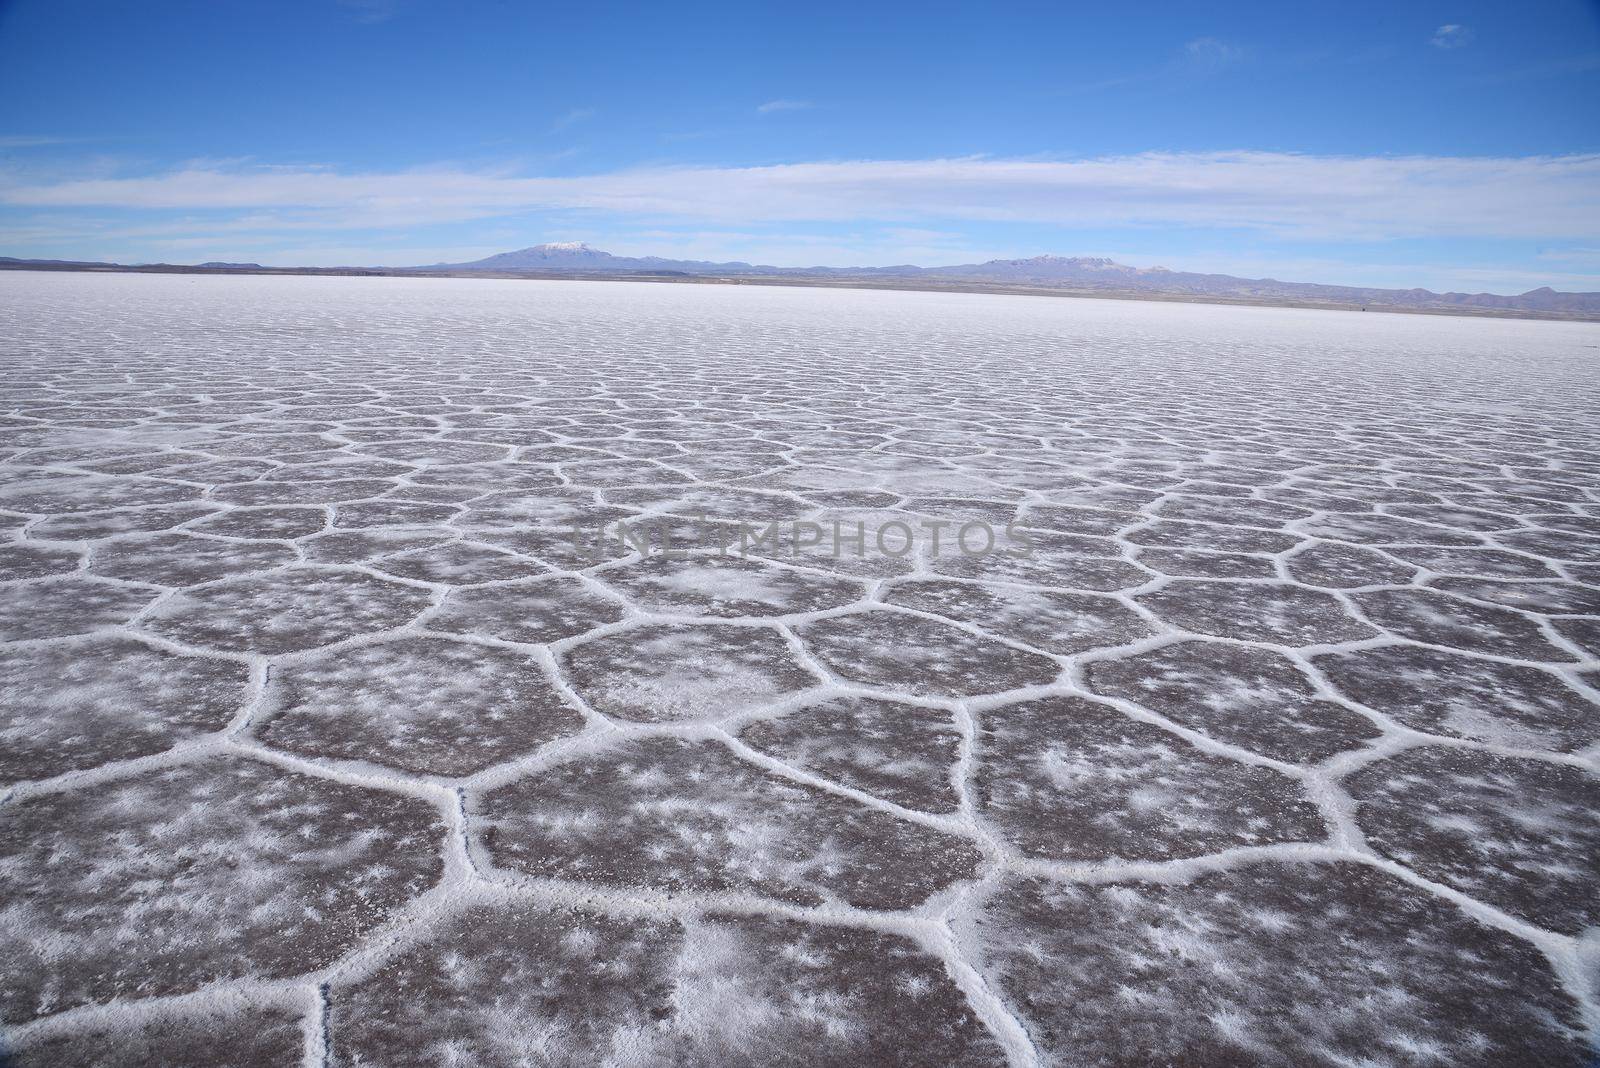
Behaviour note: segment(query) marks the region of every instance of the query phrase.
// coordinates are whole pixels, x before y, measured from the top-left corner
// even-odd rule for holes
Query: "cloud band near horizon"
[[[317,167],[191,166],[150,175],[48,180],[0,175],[0,203],[15,208],[247,213],[228,221],[233,230],[380,228],[481,219],[541,210],[722,223],[968,220],[1090,228],[1162,226],[1253,231],[1278,238],[1348,241],[1465,237],[1591,241],[1600,237],[1600,155],[1505,157],[1354,157],[1260,152],[1142,153],[1072,160],[973,158],[825,161],[745,167],[660,166],[578,176],[541,177],[443,168],[348,174]]]

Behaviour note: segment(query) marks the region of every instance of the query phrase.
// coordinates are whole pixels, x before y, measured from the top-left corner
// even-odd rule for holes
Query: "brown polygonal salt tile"
[[[1026,526],[1067,533],[1109,536],[1128,526],[1146,521],[1148,517],[1135,513],[1059,505],[1029,505],[1024,512],[1023,522]],[[1006,519],[1000,519],[996,526],[1003,526]]]
[[[940,615],[980,627],[992,633],[1060,655],[1135,642],[1154,633],[1154,628],[1130,608],[1111,597],[1006,586],[992,586],[940,580],[921,580],[896,584],[883,593],[885,603]]]
[[[558,468],[572,484],[589,487],[610,487],[658,485],[682,485],[693,481],[688,475],[657,462],[646,459],[595,459],[563,463]]]
[[[367,455],[402,462],[406,464],[427,466],[483,463],[490,463],[507,459],[511,453],[507,446],[431,440],[362,445],[357,450]]]
[[[173,465],[160,470],[163,476],[188,482],[217,485],[245,483],[253,481],[276,470],[273,464],[265,460],[253,459],[230,459],[191,464]]]
[[[1159,500],[1164,495],[1158,491],[1137,488],[1131,485],[1086,484],[1059,488],[1048,492],[1044,495],[1052,502],[1076,507],[1118,511],[1132,511]]]
[[[161,604],[141,624],[157,634],[188,644],[233,651],[248,651],[269,655],[318,647],[361,634],[377,632],[404,625],[432,604],[427,590],[385,581],[366,574],[318,567],[290,568],[259,577],[228,579],[183,591]]]
[[[1346,780],[1348,791],[1358,801],[1357,820],[1373,848],[1424,876],[1447,885],[1548,930],[1574,935],[1600,922],[1600,900],[1594,892],[1600,865],[1600,779],[1578,768],[1539,760],[1496,756],[1466,748],[1425,747],[1406,751],[1358,770]]]
[[[869,698],[843,697],[808,706],[778,718],[756,720],[743,728],[738,737],[749,746],[795,767],[913,809],[931,812],[954,812],[960,800],[950,774],[960,755],[961,733],[949,711]]]
[[[460,510],[457,506],[400,500],[382,500],[340,504],[335,507],[333,525],[338,528],[427,527],[445,524]]]
[[[1367,717],[1319,696],[1315,686],[1287,656],[1269,650],[1208,641],[1184,641],[1123,658],[1094,661],[1086,667],[1089,685],[1096,693],[1127,699],[1185,726],[1220,740],[1279,760],[1312,764],[1361,745],[1382,733]]]
[[[1538,527],[1600,536],[1600,515],[1595,515],[1590,505],[1590,514],[1585,515],[1555,514],[1526,516]]]
[[[998,532],[1016,519],[1017,506],[1013,503],[989,500],[939,497],[912,497],[905,500],[901,508],[925,518],[918,519],[919,530],[926,531],[930,538],[936,524],[944,523],[937,528],[944,538],[954,537],[962,524],[976,520],[987,523]],[[876,508],[885,509],[894,507],[893,501],[876,504],[862,503],[859,507],[866,509]],[[1031,523],[1051,529],[1066,529]],[[1099,531],[1084,531],[1084,533],[1099,533]]]
[[[296,426],[286,421],[255,422],[250,425],[251,434],[236,434],[229,432],[223,437],[203,445],[209,452],[225,456],[252,456],[265,455],[281,461],[316,454],[338,447],[339,443],[321,435],[314,424],[300,424]]]
[[[1582,1068],[1590,1062],[1576,1005],[1537,948],[1474,920],[1456,907],[1383,872],[1353,863],[1331,864],[1263,864],[1206,872],[1187,882],[1056,883],[1040,879],[1008,881],[958,926],[958,938],[974,947],[980,973],[1019,1015],[1044,1062],[1110,1068],[1147,1068],[1152,1065],[1255,1066],[1437,1064]]]
[[[459,1061],[489,1068],[509,1068],[534,1063],[551,1068],[587,1068],[601,1051],[626,1051],[626,1063],[645,1065],[898,1066],[1001,1065],[1004,1057],[938,959],[898,934],[770,917],[710,914],[686,920],[615,917],[586,910],[510,903],[470,909],[357,983],[333,988],[328,1027],[333,1066],[345,1068],[368,1064],[431,1066]]]
[[[22,1039],[8,1054],[5,1063],[11,1068],[193,1068],[276,1068],[301,1062],[306,1046],[305,1026],[299,1014],[282,1009],[225,1006],[188,1010],[167,1010],[131,1019],[83,1024],[71,1033]]]
[[[1060,670],[1055,661],[949,625],[899,611],[874,610],[818,619],[797,628],[802,641],[830,670],[851,681],[926,696],[967,696],[1053,682]]]
[[[323,529],[327,521],[326,512],[320,508],[298,507],[234,508],[214,514],[188,527],[191,531],[225,536],[256,539],[293,539],[316,533]]]
[[[81,554],[75,550],[17,543],[0,543],[0,582],[44,577],[76,571],[82,559]]]
[[[1019,583],[1091,591],[1106,592],[1136,586],[1149,581],[1150,574],[1117,555],[1121,548],[1111,539],[1017,528],[1009,532],[997,531],[992,551],[984,551],[988,542],[979,534],[972,534],[967,542],[970,552],[962,552],[959,545],[944,547],[928,566],[939,575],[981,581]]]
[[[429,484],[423,485],[408,483],[396,487],[383,495],[383,500],[400,500],[419,503],[458,505],[484,495],[487,491],[481,487],[444,484]]]
[[[1249,486],[1213,480],[1197,480],[1191,479],[1182,484],[1181,493],[1173,495],[1181,500],[1183,494],[1191,494],[1206,497],[1217,497],[1235,500],[1251,497],[1251,490]]]
[[[131,533],[151,532],[168,529],[212,513],[215,506],[197,502],[141,508],[129,508],[109,511],[69,513],[46,518],[31,528],[31,534],[41,539],[71,541],[96,539]]]
[[[564,487],[553,487],[498,492],[472,500],[453,524],[463,528],[526,532],[539,531],[564,535],[571,541],[571,531],[576,527],[594,528],[633,517],[635,513],[627,509],[601,506],[595,502],[593,492]]]
[[[299,544],[309,560],[320,563],[357,563],[413,550],[445,544],[453,540],[453,534],[441,529],[397,529],[373,528],[368,530],[321,533],[310,537]]]
[[[1144,549],[1138,553],[1138,562],[1152,570],[1175,577],[1226,578],[1276,578],[1278,573],[1271,557],[1250,554],[1180,549]]]
[[[1432,588],[1459,596],[1485,601],[1533,613],[1556,615],[1600,615],[1600,589],[1578,583],[1545,580],[1517,581],[1449,577],[1431,580],[1428,585]]]
[[[94,789],[33,797],[0,808],[0,838],[8,843],[9,862],[0,866],[0,899],[13,903],[0,917],[0,956],[9,962],[7,981],[0,985],[0,1016],[14,1023],[92,1002],[183,993],[224,979],[281,979],[325,967],[440,877],[444,825],[430,805],[414,798],[321,780],[241,757],[215,757],[96,785]]]
[[[716,625],[655,624],[630,627],[573,646],[561,660],[573,688],[599,713],[644,722],[675,722],[719,719],[760,709],[817,683],[816,677],[798,662],[780,632],[769,627]]]
[[[1151,724],[1139,722],[1106,705],[1070,696],[1007,705],[980,713],[975,783],[980,814],[1025,855],[1061,860],[1095,861],[1115,858],[1157,860],[1196,856],[1238,846],[1321,839],[1326,832],[1320,815],[1296,781],[1276,770],[1207,753]]]
[[[33,465],[62,465],[103,474],[135,474],[165,471],[206,461],[206,457],[199,453],[177,451],[165,452],[152,452],[142,448],[130,451],[113,448],[98,449],[86,447],[78,449],[64,448],[36,451],[20,456],[16,460]]]
[[[453,1063],[497,1068],[536,1064],[557,1068],[594,1064],[595,1055],[649,1036],[672,1014],[676,959],[683,953],[682,928],[675,920],[605,914],[575,909],[554,910],[528,901],[468,909],[431,932],[428,938],[395,954],[368,977],[332,988],[327,1019],[330,1065],[340,1068],[374,1065],[426,1068]]]
[[[527,578],[544,573],[548,570],[540,563],[512,553],[468,542],[451,542],[384,557],[373,563],[374,569],[403,578],[419,581],[462,586]]]
[[[817,523],[824,533],[818,544],[798,544],[791,532],[770,542],[762,543],[766,527],[752,526],[741,531],[736,528],[731,548],[747,559],[781,561],[859,579],[873,579],[903,576],[916,569],[915,557],[909,552],[902,555],[887,555],[878,551],[873,544],[874,532],[870,526],[857,527],[857,519],[846,519],[837,513],[827,513],[818,517]]]
[[[804,517],[812,510],[810,506],[787,495],[717,486],[690,486],[686,487],[642,487],[607,489],[602,494],[608,504],[667,512],[685,517],[705,516],[711,519],[764,525],[773,521],[786,521]]]
[[[1585,747],[1600,736],[1600,708],[1566,685],[1557,675],[1535,666],[1506,664],[1469,655],[1408,645],[1395,645],[1316,657],[1313,662],[1341,692],[1415,730],[1457,737],[1505,747],[1566,752]]]
[[[1180,579],[1158,590],[1136,596],[1139,602],[1172,624],[1197,633],[1269,642],[1290,647],[1343,642],[1373,637],[1378,631],[1348,614],[1343,605],[1332,595],[1282,582],[1235,582]]]
[[[481,587],[450,590],[439,607],[425,618],[427,628],[450,633],[471,634],[525,643],[546,643],[568,638],[623,618],[623,605],[592,590],[590,586],[578,578],[552,577]]]
[[[1600,562],[1600,539],[1590,532],[1542,530],[1518,530],[1494,535],[1494,540],[1506,548],[1534,554],[1548,559],[1572,562]]]
[[[1498,549],[1408,546],[1391,548],[1386,551],[1407,561],[1440,573],[1460,575],[1477,578],[1554,578],[1558,576],[1546,563],[1527,555]]]
[[[1416,569],[1396,561],[1373,549],[1331,542],[1317,542],[1310,547],[1287,558],[1286,565],[1294,580],[1313,586],[1336,589],[1381,585],[1400,585],[1410,583],[1416,574]]]
[[[6,587],[0,599],[0,640],[51,638],[84,633],[97,629],[125,624],[160,595],[156,589],[133,587],[114,582],[74,576],[22,583]]]
[[[1382,506],[1385,513],[1409,519],[1464,531],[1485,532],[1517,527],[1516,519],[1504,514],[1474,509],[1431,504],[1393,504]]]
[[[795,491],[803,498],[823,508],[856,509],[884,509],[896,507],[903,501],[899,494],[883,491],[865,490],[815,491]],[[908,507],[913,502],[906,502]]]
[[[476,542],[534,558],[556,570],[581,571],[603,563],[627,558],[640,551],[635,542],[619,533],[625,529],[619,520],[613,518],[600,525],[584,521],[576,527],[558,528],[536,527],[524,530],[473,528],[469,534]],[[654,544],[646,533],[645,544]]]
[[[790,461],[777,452],[741,450],[735,453],[719,452],[707,452],[676,454],[666,460],[674,469],[687,473],[699,481],[726,481],[753,476],[761,476],[771,480],[773,473],[788,466]]]
[[[209,498],[223,504],[243,506],[317,506],[377,497],[394,488],[395,483],[385,479],[337,479],[309,481],[253,482],[219,487],[210,493]]]
[[[533,751],[545,743],[582,729],[583,716],[564,702],[536,663],[524,653],[432,637],[408,637],[317,656],[272,671],[256,735],[268,745],[307,756],[369,761],[423,774],[462,776]]]
[[[1210,522],[1233,526],[1248,526],[1271,530],[1309,514],[1308,510],[1293,505],[1262,499],[1219,499],[1197,496],[1169,495],[1150,510],[1163,519]]]
[[[93,476],[44,474],[0,486],[0,507],[13,511],[34,514],[78,513],[132,507],[168,504],[197,500],[202,494],[202,489],[197,486],[136,477]]]
[[[1587,652],[1590,657],[1600,660],[1600,619],[1589,618],[1587,619],[1563,619],[1554,621],[1553,626],[1562,637]]]
[[[1513,610],[1483,605],[1432,590],[1406,589],[1356,593],[1351,596],[1370,620],[1393,633],[1419,642],[1538,661],[1559,662],[1572,660],[1573,656],[1549,642],[1533,620]]]
[[[486,794],[477,806],[482,844],[495,865],[535,876],[666,891],[750,893],[807,906],[837,899],[863,909],[911,908],[956,880],[972,877],[981,855],[968,841],[769,773],[743,761],[717,742],[658,737],[626,742],[605,753],[566,762]]]
[[[1317,518],[1298,521],[1296,525],[1307,534],[1318,538],[1372,545],[1475,546],[1484,544],[1483,538],[1476,534],[1374,513],[1329,513]]]
[[[1124,535],[1132,543],[1145,546],[1184,549],[1201,549],[1221,552],[1271,554],[1287,551],[1303,539],[1301,535],[1241,526],[1218,526],[1210,524],[1157,520]]]
[[[1021,497],[1017,490],[1001,485],[1008,482],[1018,486],[1037,483],[1040,488],[1052,488],[1060,478],[1054,471],[1039,473],[1027,472],[1022,464],[1010,464],[981,478],[937,468],[887,475],[881,488],[910,497],[952,498]],[[936,450],[942,455],[946,450]]]
[[[87,569],[97,575],[176,587],[192,586],[230,576],[268,570],[295,562],[299,558],[292,548],[271,542],[253,542],[203,537],[184,533],[166,533],[122,538],[97,546]]]
[[[865,588],[858,582],[785,568],[732,556],[696,556],[679,559],[653,554],[601,571],[595,576],[647,611],[663,613],[716,616],[771,616],[809,612],[846,605],[864,596]]]
[[[424,466],[406,477],[407,485],[476,487],[485,493],[495,491],[515,494],[536,491],[560,493],[565,490],[553,468],[545,468],[524,464],[513,465],[503,462],[482,464],[445,464]]]
[[[174,653],[125,637],[101,637],[9,651],[0,662],[0,782],[44,779],[69,771],[159,752],[188,737],[223,729],[244,704],[248,671],[239,663]]]

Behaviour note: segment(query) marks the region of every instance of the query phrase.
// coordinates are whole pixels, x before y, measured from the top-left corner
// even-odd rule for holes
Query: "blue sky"
[[[1113,256],[1128,263],[1316,281],[1517,292],[1539,285],[1600,291],[1600,5],[1594,2],[1259,4],[1068,4],[542,5],[376,0],[124,4],[81,0],[0,0],[0,255],[138,261],[246,260],[278,265],[411,264],[464,259],[544,241],[582,240],[608,251],[783,264],[935,264],[1047,253]]]

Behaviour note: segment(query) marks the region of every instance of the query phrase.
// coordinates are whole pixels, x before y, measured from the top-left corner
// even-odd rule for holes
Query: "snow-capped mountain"
[[[675,260],[658,257],[621,257],[594,248],[582,242],[558,242],[541,244],[464,263],[434,264],[420,270],[490,270],[521,271],[546,269],[639,271],[644,270],[695,271],[736,269],[751,270],[750,264]],[[776,268],[759,268],[764,273],[780,269]]]

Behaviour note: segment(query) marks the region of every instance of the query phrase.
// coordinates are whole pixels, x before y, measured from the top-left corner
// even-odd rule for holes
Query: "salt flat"
[[[0,776],[0,1015],[17,1065],[1028,1065],[1579,1065],[1600,1019],[1600,328],[1586,325],[1012,297],[604,283],[0,273]],[[671,555],[581,534],[621,525],[676,538]],[[892,526],[894,538],[835,555],[832,534]],[[1000,543],[980,554],[951,543],[967,527]]]

